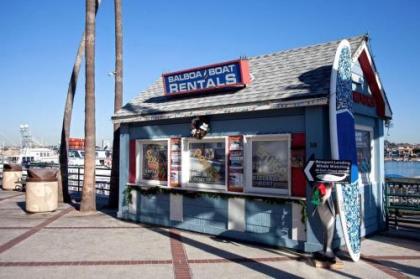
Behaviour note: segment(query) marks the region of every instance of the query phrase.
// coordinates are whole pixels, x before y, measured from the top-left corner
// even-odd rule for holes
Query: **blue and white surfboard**
[[[336,194],[343,233],[347,249],[353,261],[358,261],[360,257],[361,246],[360,229],[360,210],[358,180],[357,158],[355,136],[355,122],[352,110],[353,101],[352,96],[351,61],[351,49],[348,40],[342,40],[339,45],[336,52],[331,74],[329,111],[330,113],[330,135],[332,159],[337,160],[348,160],[352,162],[351,173],[351,184],[336,184]]]

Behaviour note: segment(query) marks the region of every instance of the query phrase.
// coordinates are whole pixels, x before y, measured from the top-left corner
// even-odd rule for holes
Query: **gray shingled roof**
[[[329,92],[330,76],[331,69],[337,47],[341,40],[293,49],[260,56],[250,57],[249,62],[252,83],[234,93],[218,93],[203,95],[183,97],[170,97],[164,96],[163,84],[161,78],[127,104],[114,115],[113,119],[120,122],[145,121],[149,120],[192,116],[197,115],[267,109],[286,107],[290,104],[296,105],[296,100],[316,100],[315,104],[325,103]],[[356,50],[363,40],[367,40],[367,36],[359,36],[346,39],[351,43],[352,52]],[[304,106],[309,103],[300,103]]]

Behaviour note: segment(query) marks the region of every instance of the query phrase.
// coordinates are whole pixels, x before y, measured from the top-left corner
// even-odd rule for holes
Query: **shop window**
[[[356,139],[357,157],[358,165],[359,177],[361,184],[366,185],[372,183],[373,173],[372,168],[373,164],[372,147],[373,146],[372,141],[372,130],[368,128],[360,127],[360,126],[356,128]]]
[[[246,150],[245,154],[246,176],[246,190],[249,192],[275,194],[290,195],[290,181],[291,171],[290,156],[291,142],[289,134],[284,134],[282,135],[265,135],[249,136],[245,137],[245,146]]]
[[[182,170],[182,186],[210,189],[225,190],[226,188],[226,139],[224,138],[208,138],[200,140],[192,139],[183,139]]]
[[[162,141],[151,141],[141,140],[137,142],[137,160],[139,168],[137,174],[137,182],[142,184],[151,185],[167,185],[168,175],[168,143],[166,140]]]

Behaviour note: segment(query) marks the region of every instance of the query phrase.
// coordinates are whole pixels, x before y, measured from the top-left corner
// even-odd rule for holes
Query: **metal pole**
[[[80,168],[81,170],[80,166],[77,167],[78,171],[78,178],[77,182],[78,180],[77,184],[78,183],[77,187],[77,191],[80,192]]]

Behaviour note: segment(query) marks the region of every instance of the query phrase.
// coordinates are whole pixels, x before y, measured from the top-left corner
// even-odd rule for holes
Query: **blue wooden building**
[[[309,252],[322,249],[322,233],[319,220],[310,202],[312,189],[305,180],[303,168],[307,159],[312,155],[319,159],[330,159],[328,108],[331,68],[339,41],[330,42],[165,74],[113,116],[113,121],[120,124],[120,185],[119,217],[139,222],[160,225],[247,241],[292,248]],[[353,65],[352,72],[354,109],[362,207],[362,236],[373,233],[383,226],[382,188],[384,183],[384,127],[391,118],[392,114],[372,57],[367,35],[347,38],[351,45]],[[336,245],[343,243],[340,226],[337,225]]]

